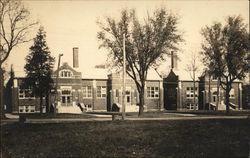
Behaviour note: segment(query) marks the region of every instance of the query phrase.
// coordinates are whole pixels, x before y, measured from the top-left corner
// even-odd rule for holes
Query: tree
[[[28,84],[33,91],[35,95],[35,96],[39,96],[40,100],[40,113],[42,113],[43,96],[46,96],[46,109],[48,113],[49,107],[49,103],[48,101],[49,97],[49,93],[52,88],[53,84],[53,80],[51,77],[53,71],[54,59],[55,58],[51,57],[51,52],[50,52],[46,42],[46,34],[43,28],[41,26],[34,40],[34,45],[30,47],[30,53],[26,58],[25,72],[27,74],[25,82]]]
[[[177,16],[169,13],[164,9],[156,9],[151,17],[149,13],[145,19],[144,17],[144,23],[139,20],[136,15],[135,10],[122,10],[121,15],[119,19],[109,17],[105,18],[105,22],[97,22],[102,30],[98,33],[97,37],[101,43],[99,48],[103,47],[109,49],[109,56],[113,63],[113,65],[119,68],[123,66],[123,57],[122,48],[123,34],[125,34],[126,56],[126,72],[134,81],[136,85],[139,95],[139,116],[143,114],[144,106],[145,83],[147,79],[148,70],[152,67],[156,67],[159,63],[159,62],[164,61],[165,55],[169,55],[172,50],[178,50],[177,45],[181,40],[182,42],[181,34],[179,34],[177,28],[178,20]]]
[[[13,49],[14,48],[20,44],[30,41],[26,38],[30,28],[36,24],[36,22],[28,22],[30,17],[30,13],[24,6],[21,2],[20,0],[0,0],[0,103],[1,117],[5,116],[4,115],[3,103],[4,101],[3,95],[4,81],[4,76],[3,65],[9,56]]]
[[[196,95],[199,95],[197,94],[196,93],[196,88],[197,90],[195,83],[196,81],[195,80],[197,71],[199,71],[199,68],[197,64],[198,64],[197,59],[198,58],[196,54],[192,53],[191,58],[191,60],[187,66],[186,71],[190,72],[190,75],[193,81],[193,93],[194,91],[193,96],[194,96],[193,101],[194,107],[196,111],[196,107],[199,107],[197,106],[196,105]]]
[[[249,40],[249,34],[247,31],[247,25],[243,23],[243,19],[239,16],[229,16],[226,21],[226,23],[224,26],[219,22],[215,22],[212,26],[207,26],[202,29],[202,34],[204,38],[204,43],[202,43],[202,52],[201,52],[204,56],[203,60],[209,69],[212,74],[219,79],[220,86],[225,90],[225,98],[226,110],[229,114],[229,109],[230,101],[229,103],[230,92],[232,87],[232,83],[237,79],[242,80],[245,76],[246,71],[247,73],[247,62],[243,59],[245,59],[248,53],[250,43]]]

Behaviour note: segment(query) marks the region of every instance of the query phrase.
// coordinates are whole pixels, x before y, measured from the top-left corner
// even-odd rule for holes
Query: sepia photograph
[[[0,141],[1,147],[0,158],[250,158],[250,49],[249,0],[112,0],[0,0]]]

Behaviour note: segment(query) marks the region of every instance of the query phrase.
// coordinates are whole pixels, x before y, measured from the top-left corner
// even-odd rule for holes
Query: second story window
[[[71,78],[72,76],[72,72],[68,70],[64,70],[60,71],[60,77],[67,78]]]

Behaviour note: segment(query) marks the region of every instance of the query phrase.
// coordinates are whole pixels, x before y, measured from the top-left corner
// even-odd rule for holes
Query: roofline
[[[81,80],[110,80],[108,78],[104,79],[98,78],[81,78]],[[194,82],[191,80],[177,80],[179,81],[175,81],[178,82]],[[26,77],[15,77],[12,79],[23,79]],[[233,81],[233,83],[242,83],[243,85],[243,82],[239,81]],[[148,81],[164,81],[162,80],[155,80],[149,79],[151,80],[145,80]],[[201,82],[198,80],[194,81],[197,82]]]

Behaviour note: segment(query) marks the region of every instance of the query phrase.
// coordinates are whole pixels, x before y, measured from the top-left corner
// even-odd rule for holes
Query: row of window
[[[72,72],[71,71],[63,70],[64,71],[60,71],[60,77],[67,78],[73,77],[72,76]]]
[[[34,94],[33,94],[31,89],[19,89],[19,97],[20,99],[27,98],[34,98]]]
[[[194,94],[186,94],[186,98],[190,98],[188,99],[193,98],[194,98]],[[195,93],[195,97],[198,97],[197,93],[196,95]]]
[[[35,106],[19,106],[19,113],[34,113],[35,111]]]
[[[19,99],[32,98],[34,98],[34,94],[33,94],[31,89],[19,89]],[[147,97],[150,98],[159,98],[159,88],[157,87],[147,87]],[[92,87],[90,86],[83,86],[82,89],[83,98],[92,98]],[[105,98],[107,94],[106,93],[107,90],[105,86],[97,86],[97,92],[96,96],[99,98]],[[71,90],[62,90],[62,102],[65,103],[69,103],[71,102],[70,98],[71,94]],[[190,90],[188,91],[186,91],[186,98],[190,99],[194,98],[194,93],[193,93],[191,88],[194,88],[192,87],[188,87],[186,88]],[[230,92],[230,97],[231,99],[235,98],[234,91],[234,89],[233,88]],[[118,91],[117,89],[116,95],[118,98]],[[198,93],[197,94],[196,92],[195,97],[198,97]],[[213,93],[213,96],[217,95]]]
[[[159,98],[159,87],[147,87],[147,97],[150,98]],[[97,86],[96,94],[97,98],[105,98],[107,95],[107,87],[105,86]],[[29,89],[19,89],[19,98],[21,99],[34,97],[31,90]],[[92,98],[92,87],[90,86],[83,86],[82,88],[82,92],[83,98]],[[64,91],[63,89],[61,93],[62,97],[62,102],[64,103],[69,102],[70,104],[70,100],[69,96],[71,96],[71,90],[69,89],[65,89]],[[130,91],[127,91],[126,92],[127,95],[130,95]],[[119,92],[116,92],[116,94],[117,96]],[[129,94],[127,93],[129,92]]]
[[[193,99],[194,97],[194,95],[197,99],[198,95],[198,88],[197,87],[193,88],[195,87],[186,87],[186,98],[189,99]],[[194,91],[195,92],[195,96],[194,93]],[[194,90],[195,88],[195,91]]]
[[[189,91],[193,91],[194,89],[194,87],[186,87],[186,90]],[[195,91],[198,91],[198,89],[199,88],[195,87]]]

